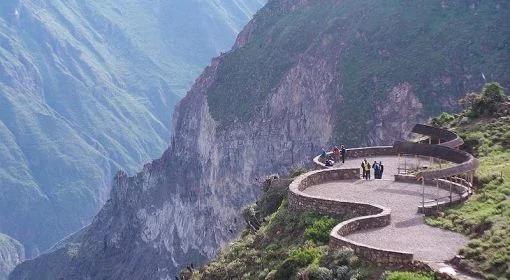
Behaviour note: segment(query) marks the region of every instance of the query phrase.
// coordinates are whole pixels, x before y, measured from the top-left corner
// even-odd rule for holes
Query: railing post
[[[425,210],[424,204],[425,198],[425,184],[424,179],[425,181],[424,177],[420,178],[422,179],[422,208],[424,212]]]
[[[400,167],[401,169],[400,164],[401,164],[400,161],[401,154],[399,152],[398,154],[398,159],[397,170],[397,174],[400,175]]]
[[[450,191],[450,203],[452,203],[452,191],[453,181],[452,183],[451,179],[452,181],[451,176],[448,181],[449,181]]]
[[[407,174],[407,158],[404,154],[404,173]]]
[[[415,168],[417,172],[419,169],[418,165],[417,164],[417,158],[418,158],[416,154],[415,155]]]
[[[441,178],[436,178],[436,189],[437,187],[436,192],[436,201],[437,203],[437,198],[440,197],[439,190],[439,179]]]

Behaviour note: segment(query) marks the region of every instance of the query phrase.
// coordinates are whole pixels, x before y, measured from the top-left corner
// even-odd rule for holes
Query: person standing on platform
[[[336,145],[333,150],[334,160],[335,162],[339,162],[340,160],[340,150]]]
[[[342,145],[341,148],[341,153],[342,163],[345,163],[346,153],[346,149],[344,145]]]

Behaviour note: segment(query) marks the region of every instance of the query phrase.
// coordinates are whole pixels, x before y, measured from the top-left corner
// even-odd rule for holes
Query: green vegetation
[[[495,84],[487,84],[480,94],[468,96],[477,102],[471,102],[464,112],[448,123],[466,142],[465,149],[472,153],[480,159],[481,165],[476,174],[476,184],[479,189],[465,204],[448,210],[443,213],[438,217],[426,219],[429,224],[464,233],[471,239],[467,246],[461,250],[460,254],[465,258],[460,261],[461,266],[484,275],[489,279],[496,278],[506,279],[510,278],[510,152],[510,121],[508,99],[500,87]],[[475,115],[477,118],[468,118]]]
[[[432,124],[436,126],[443,126],[451,122],[455,119],[455,116],[452,115],[446,112],[444,112],[439,115],[439,116],[432,119]]]
[[[434,280],[435,278],[432,274],[417,272],[406,272],[394,271],[396,272],[392,272],[388,273],[385,279],[388,280]]]
[[[439,114],[451,100],[465,94],[459,84],[471,86],[482,81],[480,73],[490,71],[491,77],[509,84],[510,70],[504,62],[510,58],[509,39],[506,31],[510,29],[510,23],[505,19],[509,3],[496,4],[490,1],[480,1],[473,6],[461,1],[450,1],[442,6],[439,1],[369,0],[354,0],[340,1],[316,1],[290,11],[284,1],[271,1],[256,15],[249,42],[243,47],[225,54],[219,67],[215,82],[206,94],[212,117],[225,127],[236,121],[247,121],[267,103],[271,92],[281,84],[283,79],[298,62],[309,61],[310,67],[326,62],[318,71],[324,71],[331,80],[327,85],[326,93],[336,109],[332,112],[338,126],[335,142],[351,145],[363,143],[367,132],[373,125],[373,114],[376,104],[386,102],[388,92],[401,83],[408,83],[424,107],[423,115],[430,116]],[[305,89],[311,81],[299,78],[292,82]]]
[[[322,217],[317,220],[309,227],[305,231],[305,238],[313,241],[316,243],[327,243],[329,239],[329,233],[331,230],[337,223],[335,219],[328,217]]]
[[[286,193],[280,190],[287,190],[288,184],[281,184],[277,180],[269,183],[261,200],[253,206],[248,207],[249,211],[245,211],[245,217],[248,223],[254,225],[254,215],[261,222],[259,227],[248,227],[240,238],[223,251],[216,259],[192,275],[190,279],[294,279],[306,276],[310,279],[337,279],[341,280],[360,279],[366,279],[371,273],[370,265],[362,263],[351,251],[329,250],[327,244],[330,232],[335,225],[342,220],[342,217],[330,217],[307,212],[297,212],[289,210],[286,198]],[[266,204],[273,205],[278,202],[279,207],[270,213],[266,209],[271,209]],[[253,215],[246,215],[246,212],[256,213]]]

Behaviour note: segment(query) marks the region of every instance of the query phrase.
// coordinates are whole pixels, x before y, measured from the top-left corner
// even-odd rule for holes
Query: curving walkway
[[[380,205],[391,209],[391,223],[386,227],[357,231],[344,237],[353,241],[383,249],[408,252],[414,254],[414,259],[429,262],[442,262],[452,259],[457,253],[468,241],[466,237],[460,234],[425,225],[423,215],[416,213],[422,199],[422,186],[417,184],[395,182],[392,176],[397,173],[398,158],[393,156],[368,158],[372,160],[382,161],[385,167],[385,173],[382,180],[349,180],[335,181],[311,186],[305,189],[304,193],[318,197],[338,199],[344,201],[353,201]],[[431,199],[441,196],[447,196],[449,192],[435,187],[425,185],[425,199]],[[346,160],[342,168],[354,168],[360,164],[361,159]],[[412,163],[415,159],[409,158],[407,162]]]
[[[423,215],[418,213],[431,214],[447,206],[464,201],[471,194],[473,173],[479,165],[478,160],[471,155],[458,149],[464,141],[454,133],[444,129],[418,124],[412,131],[428,137],[418,143],[397,141],[391,146],[385,146],[348,149],[347,156],[351,160],[327,168],[318,155],[313,160],[318,169],[299,176],[289,186],[289,206],[296,210],[310,210],[325,214],[335,214],[353,217],[339,224],[330,232],[330,248],[350,247],[359,256],[374,263],[401,267],[420,263],[425,263],[438,272],[445,272],[458,279],[476,279],[458,272],[445,263],[452,259],[467,242],[467,238],[460,234],[425,225]],[[360,180],[360,164],[365,157],[372,165],[374,161],[382,161],[385,167],[384,177],[379,180]],[[449,163],[441,167],[425,168],[416,173],[398,174],[399,156],[405,166],[414,165],[423,166],[428,164],[427,160],[416,163],[420,157]],[[421,204],[424,197],[425,205]]]

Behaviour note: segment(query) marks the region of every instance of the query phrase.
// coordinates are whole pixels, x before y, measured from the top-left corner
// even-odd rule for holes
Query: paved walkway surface
[[[418,207],[421,203],[423,190],[422,185],[397,182],[394,182],[393,175],[397,173],[398,157],[387,156],[368,159],[372,165],[374,160],[381,161],[386,168],[382,180],[356,180],[327,183],[309,187],[303,192],[327,198],[336,198],[340,200],[374,203],[387,207],[391,209],[391,224],[387,227],[356,232],[348,236],[349,239],[365,244],[381,248],[409,252],[414,254],[415,259],[432,263],[435,267],[444,266],[443,262],[452,259],[457,253],[468,241],[467,237],[460,234],[425,225],[423,215],[417,213]],[[425,200],[448,195],[448,192],[431,186],[425,186]],[[351,168],[361,166],[361,159],[348,160],[343,164],[335,167]],[[408,163],[412,162],[415,158],[409,158]],[[458,277],[462,279],[469,279],[462,277]]]

